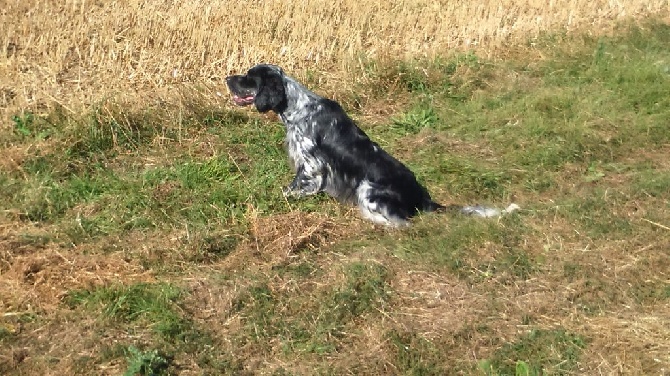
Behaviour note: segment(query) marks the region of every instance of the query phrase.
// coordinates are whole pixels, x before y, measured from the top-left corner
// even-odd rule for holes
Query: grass
[[[125,324],[140,323],[147,321],[151,324],[153,330],[159,335],[170,338],[178,337],[183,333],[184,322],[175,311],[172,306],[179,296],[179,291],[168,285],[155,285],[138,284],[134,285],[95,289],[95,290],[71,291],[66,300],[67,304],[73,308],[81,306],[87,309],[101,309],[101,316],[105,318]]]
[[[581,337],[568,333],[563,330],[537,330],[522,336],[515,342],[504,346],[495,353],[492,359],[481,362],[480,366],[487,375],[521,375],[568,374],[575,365],[583,348],[587,345]]]
[[[283,199],[280,188],[292,178],[282,146],[283,130],[275,117],[214,105],[197,95],[184,95],[178,107],[147,100],[140,110],[111,98],[93,103],[81,115],[56,104],[42,111],[18,112],[0,135],[5,158],[0,162],[0,266],[3,315],[0,319],[0,374],[23,374],[395,374],[418,375],[454,374],[515,375],[622,373],[657,374],[670,367],[668,333],[669,206],[670,78],[668,74],[670,27],[660,20],[620,23],[609,35],[550,33],[507,48],[505,55],[493,59],[474,53],[392,59],[361,59],[363,83],[352,78],[331,92],[319,71],[303,71],[317,91],[340,100],[372,138],[408,164],[440,203],[521,205],[521,212],[486,221],[450,213],[419,215],[409,228],[390,231],[363,221],[357,212],[321,196],[296,201]]]
[[[129,354],[128,359],[129,364],[127,369],[124,373],[124,376],[145,375],[159,375],[168,367],[168,360],[163,356],[159,354],[156,350],[143,352],[132,346],[127,349]]]
[[[446,370],[444,366],[440,364],[438,349],[433,344],[416,333],[399,333],[392,331],[389,335],[390,341],[396,349],[396,366],[401,373],[412,375],[432,375],[443,374]]]
[[[273,291],[267,283],[252,285],[236,297],[232,304],[232,314],[240,316],[245,329],[238,339],[238,344],[253,346],[262,352],[271,352],[272,339],[278,339],[282,354],[315,354],[324,355],[336,353],[342,350],[349,330],[353,329],[355,320],[374,313],[389,300],[389,288],[386,281],[388,277],[385,269],[382,265],[357,262],[346,266],[343,272],[346,278],[340,285],[330,286],[308,293],[304,296]]]

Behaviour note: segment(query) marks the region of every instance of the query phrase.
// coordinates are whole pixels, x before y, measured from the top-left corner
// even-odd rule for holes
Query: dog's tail
[[[455,205],[450,205],[446,206],[433,202],[429,205],[428,211],[442,211],[458,213],[485,218],[499,217],[503,215],[508,214],[520,209],[518,205],[513,203],[509,205],[504,209],[500,209],[492,207],[480,205],[469,206]]]

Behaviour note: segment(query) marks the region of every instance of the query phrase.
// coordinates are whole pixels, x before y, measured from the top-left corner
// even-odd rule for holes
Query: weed
[[[14,124],[14,128],[17,133],[22,136],[30,136],[32,132],[31,133],[30,126],[32,125],[34,117],[31,113],[26,113],[21,117],[16,115],[12,117]]]
[[[14,124],[13,132],[21,139],[29,138],[33,140],[44,140],[49,138],[53,131],[50,126],[47,120],[36,116],[32,112],[27,112],[20,115],[15,115],[11,117]]]
[[[127,350],[127,355],[126,359],[128,364],[123,376],[134,376],[138,375],[157,376],[165,374],[170,363],[170,357],[161,354],[156,350],[146,351],[142,351],[133,346],[129,346]]]

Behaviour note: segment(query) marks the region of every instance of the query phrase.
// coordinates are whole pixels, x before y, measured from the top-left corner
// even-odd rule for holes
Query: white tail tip
[[[503,210],[495,208],[480,205],[472,206],[464,206],[461,210],[462,213],[481,217],[486,218],[498,217],[515,211],[521,208],[516,204],[513,203]]]

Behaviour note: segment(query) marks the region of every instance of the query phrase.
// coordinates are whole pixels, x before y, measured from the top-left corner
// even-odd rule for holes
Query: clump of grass
[[[366,314],[373,314],[377,309],[381,309],[391,297],[391,289],[387,282],[389,275],[385,267],[379,264],[372,264],[356,262],[347,266],[344,272],[347,280],[340,286],[320,297],[320,302],[313,310],[303,313],[300,322],[311,322],[311,325],[303,326],[304,331],[303,335],[296,336],[292,342],[292,348],[303,351],[321,353],[336,351],[341,345],[341,341],[346,341],[346,328],[355,320]]]
[[[266,343],[275,339],[281,341],[284,353],[310,353],[323,354],[335,351],[341,346],[342,341],[347,341],[346,329],[357,319],[367,314],[373,314],[391,298],[391,291],[387,282],[388,272],[382,265],[355,262],[344,269],[346,279],[342,285],[329,288],[325,291],[317,292],[304,296],[289,295],[272,291],[267,284],[263,283],[249,287],[237,297],[233,303],[232,312],[242,316],[247,336],[240,337],[241,342],[251,340],[262,349],[266,349]]]
[[[420,105],[415,108],[395,119],[387,131],[392,131],[396,136],[401,135],[403,136],[417,134],[423,129],[430,128],[439,120],[433,108],[429,105]]]
[[[345,269],[346,283],[332,295],[329,310],[334,314],[337,321],[341,321],[356,317],[375,308],[380,306],[390,298],[390,291],[386,281],[389,277],[388,272],[384,266],[379,264],[352,263]]]
[[[446,230],[436,233],[433,225],[430,221],[416,224],[400,238],[392,237],[381,239],[384,245],[397,256],[415,265],[449,271],[461,278],[473,281],[480,281],[494,277],[509,281],[528,279],[535,271],[539,261],[522,247],[523,238],[528,230],[523,225],[519,219],[511,216],[498,223],[487,222],[458,215]],[[488,243],[488,254],[482,254],[481,246]]]
[[[203,261],[224,258],[231,254],[239,243],[239,238],[234,235],[219,233],[214,233],[206,235],[199,239],[195,245],[197,255],[194,259],[194,261],[198,261],[203,262]]]
[[[444,374],[448,369],[445,364],[442,364],[442,355],[437,347],[417,333],[409,332],[407,333],[395,331],[390,331],[388,336],[395,349],[395,354],[394,363],[397,368],[402,374],[413,375],[437,375]]]
[[[131,113],[130,114],[121,112],[113,114],[110,109],[102,107],[96,108],[91,112],[90,117],[72,130],[74,142],[67,150],[67,154],[74,158],[90,159],[100,155],[105,155],[112,151],[116,152],[128,150],[135,151],[143,144],[147,144],[160,134],[160,130],[154,126],[157,117],[149,114]]]
[[[98,174],[89,174],[77,175],[65,180],[56,180],[47,175],[42,177],[39,173],[34,179],[28,182],[28,189],[25,196],[19,196],[15,198],[20,206],[22,213],[27,220],[39,222],[53,221],[60,218],[70,209],[80,203],[90,202],[109,190],[119,186],[119,181],[112,175],[102,172]]]
[[[92,290],[85,290],[71,291],[66,298],[67,304],[73,308],[82,307],[86,309],[101,312],[102,318],[125,324],[135,324],[142,323],[147,325],[158,334],[169,340],[183,339],[191,328],[191,324],[180,315],[177,310],[177,303],[183,293],[177,288],[169,284],[150,284],[141,283],[137,284],[103,287]]]
[[[578,200],[572,199],[566,199],[565,205],[561,207],[561,213],[572,220],[584,230],[593,238],[601,238],[612,239],[613,236],[624,237],[629,236],[632,232],[634,228],[629,218],[626,217],[624,213],[620,213],[622,202],[626,200],[626,196],[618,192],[611,192],[605,189],[594,189],[588,197],[582,197]]]
[[[295,263],[289,263],[277,265],[272,268],[277,274],[283,278],[307,279],[311,277],[317,277],[323,275],[323,269],[313,261],[309,260],[305,260]]]
[[[490,359],[480,362],[480,369],[488,375],[539,375],[548,374],[567,375],[572,373],[574,367],[577,363],[581,354],[587,343],[581,336],[570,333],[562,329],[554,330],[534,330],[527,334],[520,337],[516,342],[505,345],[495,352]]]
[[[232,305],[232,313],[241,313],[247,329],[248,333],[253,335],[254,341],[265,341],[269,337],[276,335],[278,331],[275,314],[276,309],[278,303],[277,298],[265,283],[261,283],[248,288],[235,299]]]

